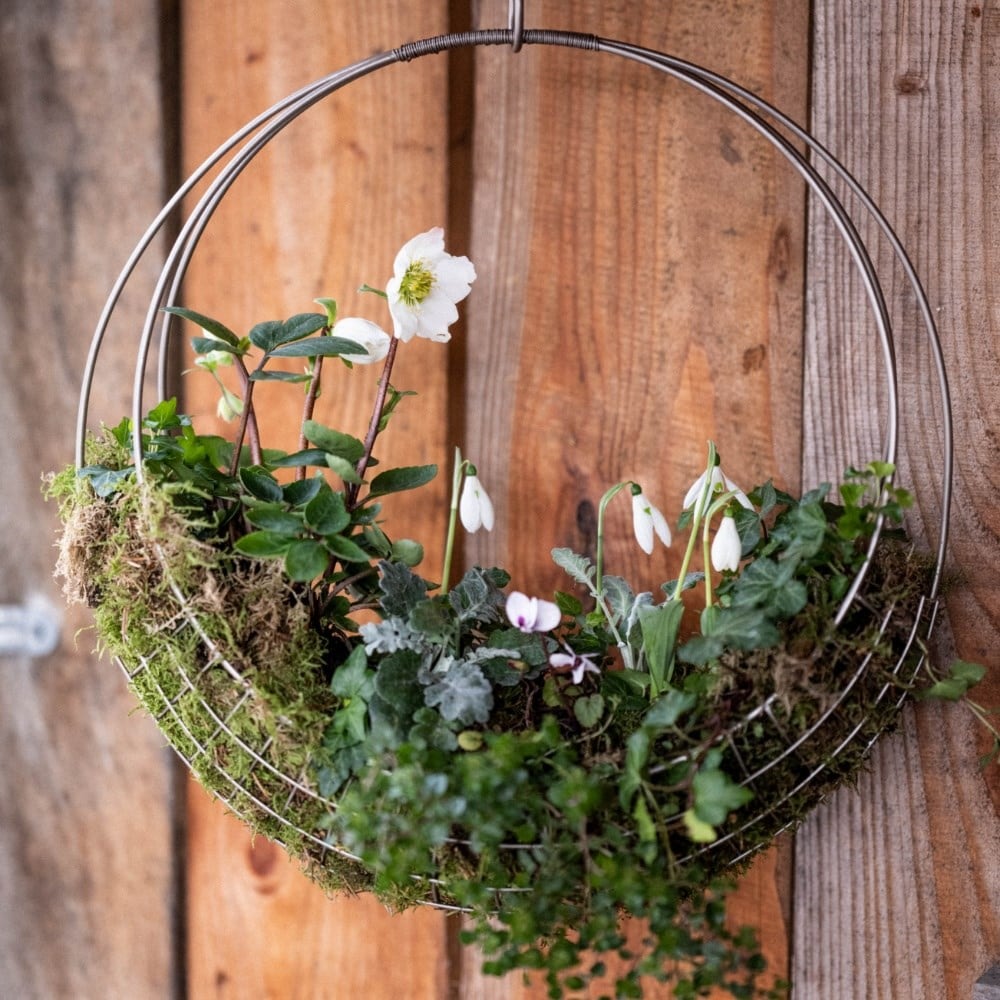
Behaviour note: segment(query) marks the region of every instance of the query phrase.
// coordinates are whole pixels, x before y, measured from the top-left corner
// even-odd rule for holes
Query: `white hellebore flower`
[[[468,295],[476,274],[473,264],[465,256],[457,257],[444,251],[444,230],[438,227],[414,237],[401,248],[394,261],[394,273],[386,287],[389,309],[393,319],[395,337],[407,343],[414,335],[439,342],[447,342],[450,338],[448,327],[458,319],[456,304]]]
[[[742,553],[742,544],[734,517],[728,511],[723,517],[712,544],[711,549],[711,560],[713,568],[717,571],[729,571],[734,572],[738,569]]]
[[[573,684],[578,685],[582,682],[583,678],[586,673],[600,674],[600,669],[587,655],[571,653],[555,653],[550,655],[549,660],[550,666],[557,669],[571,668],[571,679]]]
[[[731,480],[722,471],[717,464],[712,470],[711,483],[711,489],[708,500],[711,502],[713,494],[731,490],[734,494],[734,499],[744,508],[752,510],[753,506],[746,494]],[[682,509],[686,510],[699,502],[706,480],[706,475],[704,471],[688,490],[683,500]],[[699,516],[704,512],[700,506],[694,513]]]
[[[648,555],[652,553],[654,545],[654,533],[666,547],[671,543],[671,532],[668,524],[662,513],[649,501],[640,490],[632,495],[633,524],[636,540],[642,550]]]
[[[544,632],[550,631],[558,626],[563,618],[557,604],[534,597],[529,597],[523,593],[515,591],[509,594],[506,603],[506,614],[511,623],[523,633]]]
[[[340,357],[353,364],[365,365],[375,363],[385,358],[392,338],[380,326],[366,319],[355,317],[346,317],[336,322],[330,335],[355,342],[365,349],[365,354],[345,354]]]
[[[460,499],[459,510],[461,522],[467,532],[473,533],[482,527],[491,532],[494,525],[494,509],[491,501],[476,474],[472,472],[465,475]]]

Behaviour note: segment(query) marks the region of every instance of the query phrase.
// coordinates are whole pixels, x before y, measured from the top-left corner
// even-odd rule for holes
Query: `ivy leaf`
[[[707,767],[703,765],[692,779],[692,791],[694,799],[694,811],[697,819],[716,828],[725,822],[729,814],[744,805],[752,799],[752,793],[746,788],[734,782],[718,767]]]
[[[424,696],[428,707],[437,707],[443,718],[449,721],[457,721],[462,725],[468,725],[474,722],[486,723],[493,705],[492,688],[479,666],[458,660],[448,672],[426,688]]]
[[[431,481],[437,473],[437,465],[432,464],[422,466],[402,467],[382,472],[372,480],[366,500],[372,498],[417,488]]]
[[[780,563],[762,555],[749,564],[738,579],[732,590],[732,606],[767,608],[776,617],[791,617],[804,607],[808,599],[806,587],[801,581],[794,579],[795,561],[785,559]]]
[[[956,701],[963,697],[970,688],[980,682],[985,675],[987,669],[982,665],[960,660],[956,660],[951,666],[948,677],[937,682],[924,692],[922,697]]]
[[[124,481],[134,475],[134,466],[118,470],[109,469],[102,466],[87,466],[79,469],[77,475],[89,481],[97,496],[104,498],[110,497],[117,493]]]
[[[643,727],[655,732],[675,725],[681,716],[692,709],[697,704],[698,698],[695,694],[677,689],[671,689],[652,704],[642,723]]]
[[[575,716],[580,725],[588,729],[594,727],[603,716],[605,707],[604,700],[601,694],[595,693],[588,696],[582,696],[575,699],[573,706]]]
[[[713,826],[699,818],[695,809],[690,808],[683,813],[683,818],[689,839],[696,843],[712,843],[718,838]]]
[[[362,646],[356,646],[341,666],[336,668],[330,683],[330,690],[343,700],[361,699],[367,701],[374,691],[374,672],[368,669],[366,652]]]

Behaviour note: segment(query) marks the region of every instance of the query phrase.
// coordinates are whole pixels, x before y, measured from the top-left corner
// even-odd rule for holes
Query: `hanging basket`
[[[934,553],[919,561],[890,537],[884,514],[875,513],[862,556],[828,615],[828,632],[798,664],[836,657],[837,684],[814,685],[807,675],[788,670],[770,654],[759,654],[748,672],[739,653],[719,658],[728,685],[711,718],[700,718],[697,758],[659,740],[646,715],[621,732],[622,750],[616,762],[601,761],[611,781],[633,767],[654,782],[711,758],[733,786],[747,791],[705,843],[681,822],[685,798],[667,804],[663,816],[642,818],[624,793],[603,807],[638,842],[649,838],[643,822],[680,831],[673,840],[671,864],[691,867],[703,882],[746,859],[804,816],[828,791],[854,776],[872,742],[892,725],[905,698],[923,676],[926,641],[934,625],[948,526],[952,470],[951,418],[946,378],[935,324],[925,293],[899,240],[868,194],[823,146],[778,110],[734,82],[680,59],[619,41],[560,31],[524,29],[520,4],[514,3],[509,28],[439,36],[367,58],[300,89],[239,130],[202,164],[163,208],[133,253],[113,289],[97,327],[83,380],[77,431],[76,467],[90,466],[101,453],[88,434],[88,409],[106,329],[145,251],[199,184],[208,185],[179,229],[153,290],[137,351],[131,420],[131,453],[143,452],[144,383],[155,364],[161,401],[166,398],[170,340],[179,323],[163,310],[174,307],[200,237],[242,171],[291,123],[319,102],[382,68],[461,48],[484,46],[570,48],[632,61],[691,88],[738,118],[774,148],[797,171],[843,241],[868,300],[884,375],[884,441],[874,472],[877,494],[891,497],[902,416],[895,332],[875,259],[888,259],[909,286],[937,377],[921,385],[941,417],[940,509]],[[140,462],[133,506],[100,525],[92,495],[85,514],[71,508],[69,560],[92,568],[96,550],[80,541],[79,526],[130,536],[124,549],[170,605],[156,616],[156,627],[137,632],[123,621],[123,608],[83,582],[103,634],[140,700],[197,778],[253,828],[287,847],[324,886],[380,890],[399,906],[414,901],[452,910],[504,911],[515,897],[531,896],[534,868],[551,845],[536,831],[504,830],[498,853],[486,866],[476,832],[457,820],[432,857],[414,868],[402,888],[394,872],[372,871],[371,858],[358,844],[343,842],[336,833],[340,795],[324,795],[316,763],[329,721],[346,699],[331,689],[330,650],[310,631],[308,602],[272,562],[251,563],[242,576],[239,612],[219,582],[232,569],[232,556],[199,539],[179,554],[178,532],[188,532],[162,495],[142,488],[148,476]],[[661,697],[661,721],[665,733],[688,709],[684,698],[664,709]],[[402,827],[427,818],[419,801],[399,805]],[[479,584],[497,612],[500,577],[481,574]],[[358,790],[385,778],[381,773],[355,782],[351,809],[359,806]],[[861,238],[862,221],[875,235],[876,249]],[[219,610],[240,625],[219,629]],[[830,636],[863,637],[844,646]],[[487,872],[477,896],[468,887]],[[836,192],[847,192],[853,216]],[[416,797],[436,794],[428,784]]]

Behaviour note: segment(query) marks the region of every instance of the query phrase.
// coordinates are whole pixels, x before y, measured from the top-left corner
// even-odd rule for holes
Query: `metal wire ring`
[[[953,439],[950,395],[938,331],[925,291],[900,239],[868,193],[824,146],[776,108],[739,85],[704,68],[669,55],[627,43],[579,33],[523,29],[523,2],[510,0],[510,27],[432,37],[378,54],[333,73],[293,93],[248,123],[210,155],[166,204],[137,245],[115,283],[97,325],[85,367],[77,419],[76,464],[84,462],[89,399],[102,344],[114,310],[140,259],[182,201],[203,179],[219,168],[174,240],[153,291],[137,351],[132,407],[135,454],[140,454],[143,388],[156,328],[159,322],[158,390],[161,398],[166,396],[168,345],[172,330],[170,316],[161,319],[164,307],[175,303],[192,256],[205,229],[223,198],[247,166],[284,128],[318,102],[352,82],[392,64],[467,46],[507,45],[516,53],[523,44],[577,48],[623,57],[671,77],[720,104],[766,140],[798,172],[833,223],[858,271],[874,319],[886,376],[887,412],[882,458],[894,464],[897,460],[900,407],[893,326],[872,254],[859,232],[858,225],[830,184],[843,183],[884,238],[917,303],[921,326],[935,366],[942,425],[941,513],[937,534],[936,569],[894,673],[899,674],[912,647],[933,630],[938,608],[937,596],[948,538],[953,470]],[[878,524],[864,563],[837,610],[834,622],[838,625],[858,596],[883,527]],[[840,696],[803,739],[833,715],[866,667],[865,660],[845,683]],[[768,719],[777,726],[769,701],[749,711],[744,721]],[[771,761],[754,771],[744,767],[745,783],[751,783],[777,761]],[[855,728],[831,755],[835,756],[858,734]],[[768,815],[766,811],[751,818],[734,835]],[[790,795],[814,779],[819,771],[809,774]],[[801,740],[786,747],[785,754],[793,753]],[[890,691],[888,683],[878,696],[879,701]],[[139,463],[136,476],[144,476]]]

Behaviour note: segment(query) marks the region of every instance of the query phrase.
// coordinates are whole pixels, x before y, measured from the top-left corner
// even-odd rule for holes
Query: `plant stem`
[[[709,441],[708,460],[705,476],[705,481],[701,494],[695,501],[689,538],[673,595],[672,600],[680,599],[688,572],[703,514],[707,507],[708,501],[712,488],[713,470],[716,464],[717,455],[714,442]],[[706,577],[708,573],[708,567],[706,563]]]
[[[258,427],[252,399],[253,395],[254,383],[242,358],[237,355],[235,367],[240,378],[243,392],[243,411],[234,444],[234,449],[229,472],[234,477],[238,471],[244,438],[249,434],[251,461],[257,465],[262,464],[262,455]]]
[[[442,572],[441,595],[448,594],[450,574],[461,490],[468,462],[462,459],[460,449],[456,447],[453,474],[448,526]]]
[[[373,411],[364,443],[364,452],[355,469],[359,479],[363,479],[365,472],[370,461],[375,441],[378,435],[385,401],[388,390],[390,377],[399,343],[398,338],[392,338],[377,389]],[[348,492],[347,510],[353,510],[356,506],[360,483],[350,485]]]
[[[624,481],[615,485],[605,492],[599,503],[595,560],[595,588],[598,596],[603,594],[604,533],[605,514],[608,505],[613,497],[625,487],[631,485],[631,481]]]
[[[322,368],[323,356],[319,354],[314,360],[312,375],[303,408],[301,427],[304,428],[305,422],[311,419],[319,393]],[[303,428],[300,432],[299,450],[304,450],[308,444]],[[296,472],[295,479],[300,480],[305,479],[306,466],[300,466]]]

